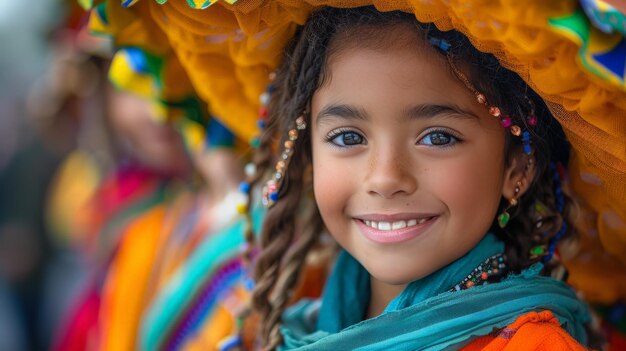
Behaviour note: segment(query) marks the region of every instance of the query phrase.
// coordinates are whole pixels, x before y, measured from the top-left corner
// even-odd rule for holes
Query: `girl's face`
[[[463,256],[480,241],[494,221],[503,190],[511,181],[505,165],[505,133],[498,119],[489,115],[484,106],[478,104],[472,94],[448,69],[442,56],[416,39],[400,41],[377,49],[352,47],[342,49],[328,60],[330,79],[313,95],[311,106],[312,142],[315,198],[326,227],[336,240],[367,269],[375,280],[387,284],[400,286],[424,277]]]
[[[167,174],[184,174],[188,171],[190,164],[180,135],[170,123],[158,123],[154,116],[154,109],[149,101],[142,97],[114,89],[109,86],[109,103],[110,119],[114,134],[122,142],[126,152],[137,161],[151,169]]]

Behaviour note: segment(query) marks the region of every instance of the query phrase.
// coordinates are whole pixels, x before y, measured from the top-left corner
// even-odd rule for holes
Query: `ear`
[[[520,148],[515,150],[511,156],[508,164],[505,169],[503,185],[502,191],[502,195],[505,199],[509,200],[513,198],[519,199],[529,188],[536,175],[536,163],[533,154],[527,155]]]

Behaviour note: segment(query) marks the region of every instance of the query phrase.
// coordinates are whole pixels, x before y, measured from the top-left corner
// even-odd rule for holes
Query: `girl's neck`
[[[398,285],[393,285],[382,282],[371,276],[370,282],[371,296],[366,316],[366,319],[372,318],[381,314],[391,301],[403,291],[407,285],[406,284]]]

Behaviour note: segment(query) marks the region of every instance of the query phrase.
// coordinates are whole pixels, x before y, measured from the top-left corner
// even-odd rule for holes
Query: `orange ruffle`
[[[557,318],[549,311],[543,311],[541,312],[531,312],[521,316],[512,324],[504,328],[495,336],[486,336],[479,338],[460,350],[464,351],[513,351],[517,350],[536,351],[545,350],[582,351],[587,349],[574,340],[561,326]]]

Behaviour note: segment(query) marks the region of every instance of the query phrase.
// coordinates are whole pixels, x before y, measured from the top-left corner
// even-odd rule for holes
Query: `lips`
[[[370,215],[354,218],[355,223],[365,237],[379,244],[392,244],[407,241],[419,236],[425,232],[437,219],[439,215],[398,215],[394,216],[380,215]]]

